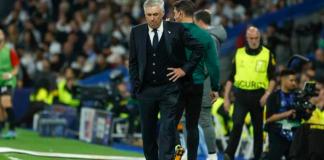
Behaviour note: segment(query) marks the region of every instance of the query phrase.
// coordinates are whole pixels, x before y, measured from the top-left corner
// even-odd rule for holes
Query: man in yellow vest
[[[12,107],[12,95],[13,91],[16,86],[16,76],[18,72],[19,68],[19,59],[14,49],[11,49],[5,42],[5,36],[4,32],[0,29],[0,115],[0,130],[4,127],[6,119],[9,123],[9,131],[1,137],[10,139],[16,137],[15,128],[15,118],[14,111]]]
[[[76,107],[78,110],[79,112],[80,106],[80,100],[76,98],[75,98],[77,85],[78,82],[77,81],[75,78],[75,74],[72,68],[68,67],[66,69],[65,67],[64,73],[65,79],[58,82],[58,99],[60,103],[67,105],[71,107]]]
[[[240,139],[245,118],[248,112],[250,113],[254,130],[253,129],[254,141],[254,159],[258,160],[261,157],[263,141],[262,135],[263,117],[263,107],[265,104],[267,99],[275,86],[274,73],[275,67],[274,69],[275,62],[274,57],[268,49],[261,44],[261,32],[255,27],[252,26],[247,28],[246,35],[247,44],[245,47],[237,49],[233,62],[233,67],[231,75],[225,86],[224,105],[225,110],[229,111],[230,102],[229,97],[232,86],[234,85],[234,93],[235,97],[233,119],[234,125],[230,137],[228,145],[225,151],[224,159],[229,160],[233,159]]]

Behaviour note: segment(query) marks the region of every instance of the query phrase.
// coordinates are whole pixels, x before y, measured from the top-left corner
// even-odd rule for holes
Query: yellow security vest
[[[241,89],[248,90],[254,90],[263,88],[266,89],[268,88],[269,82],[267,75],[267,71],[270,58],[270,52],[267,48],[263,47],[260,53],[256,55],[251,55],[247,54],[244,47],[238,49],[235,56],[236,69],[236,73],[234,79],[234,86]]]
[[[67,80],[63,80],[59,82],[58,83],[58,96],[59,102],[60,102],[69,106],[74,107],[78,107],[80,103],[80,100],[78,99],[74,99],[71,93],[65,89],[66,81]]]
[[[53,100],[54,100],[55,93],[54,91],[52,92],[49,91],[44,88],[41,88],[39,89],[34,93],[30,95],[30,101],[33,102],[44,102],[44,103],[49,105],[53,104]]]
[[[324,111],[319,110],[321,109],[316,108],[313,112],[312,115],[308,121],[307,119],[307,123],[316,124],[324,125]]]

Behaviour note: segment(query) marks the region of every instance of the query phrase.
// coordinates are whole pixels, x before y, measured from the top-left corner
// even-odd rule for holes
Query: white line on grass
[[[17,149],[5,147],[0,147],[0,153],[17,153],[30,155],[34,156],[51,157],[60,158],[85,159],[105,160],[145,160],[144,158],[132,157],[113,156],[94,155],[84,154],[77,154],[61,153],[43,152],[30,151],[26,150]]]
[[[9,160],[22,160],[20,159],[15,157],[9,156],[9,158],[8,156]]]

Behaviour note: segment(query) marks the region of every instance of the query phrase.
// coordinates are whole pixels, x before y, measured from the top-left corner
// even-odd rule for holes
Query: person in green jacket
[[[4,32],[0,29],[0,103],[0,130],[5,126],[5,122],[8,121],[9,123],[9,129],[7,133],[2,136],[2,138],[4,138],[11,139],[16,137],[15,128],[15,116],[14,111],[12,105],[12,96],[15,86],[16,88],[17,81],[16,77],[19,69],[19,59],[14,49],[11,49],[9,45],[7,44],[6,44]]]
[[[216,160],[217,157],[216,152],[216,144],[215,129],[213,125],[214,124],[211,113],[211,109],[213,104],[209,94],[211,90],[211,88],[210,79],[208,75],[206,79],[205,79],[203,92],[202,107],[199,119],[199,124],[201,127],[203,131],[205,139],[205,141],[208,151],[208,155],[206,160]],[[211,25],[211,15],[209,11],[205,10],[199,10],[194,13],[194,23],[209,33],[215,42],[217,54],[220,54],[220,50],[221,44],[227,38],[227,34],[223,26],[222,25],[212,26]]]
[[[213,102],[218,98],[219,82],[219,61],[217,56],[215,43],[209,33],[193,23],[193,14],[195,10],[195,5],[189,0],[179,0],[174,3],[174,18],[176,22],[181,22],[188,31],[192,34],[193,38],[197,39],[204,47],[205,52],[202,59],[194,71],[191,77],[192,80],[184,84],[183,99],[179,106],[179,115],[178,120],[180,121],[183,111],[185,110],[186,127],[187,135],[188,160],[193,160],[197,159],[197,152],[199,143],[199,139],[198,122],[200,113],[203,94],[203,85],[206,78],[209,75],[211,82],[211,91],[210,95]],[[192,52],[186,48],[186,55],[188,59],[191,56]]]

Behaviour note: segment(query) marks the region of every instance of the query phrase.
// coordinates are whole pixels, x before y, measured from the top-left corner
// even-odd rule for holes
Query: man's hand
[[[266,91],[262,97],[261,98],[259,102],[262,108],[263,106],[264,108],[264,104],[265,105],[270,94],[270,92]]]
[[[180,68],[167,68],[167,70],[172,71],[168,73],[167,76],[168,78],[169,76],[169,80],[173,82],[177,81],[178,79],[185,76],[187,74]]]
[[[229,112],[231,103],[230,104],[230,100],[228,98],[224,98],[224,102],[223,106],[225,111],[228,112]]]
[[[322,89],[321,89],[318,95],[319,96],[313,97],[312,98],[311,97],[310,102],[318,108],[322,110],[324,109],[324,88]]]
[[[211,90],[210,96],[212,100],[211,102],[212,104],[217,101],[217,100],[219,97],[219,96],[218,92],[212,91]]]
[[[290,110],[285,112],[285,117],[288,118],[290,117],[295,118],[296,116],[296,111],[293,109]]]
[[[13,75],[10,73],[5,73],[3,74],[2,75],[2,79],[7,80],[11,79]]]

